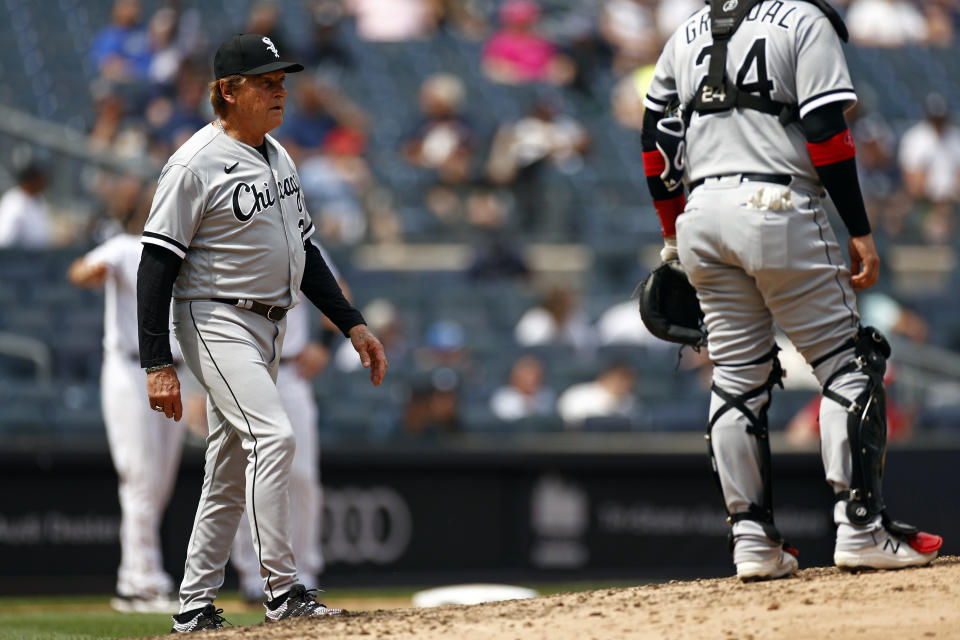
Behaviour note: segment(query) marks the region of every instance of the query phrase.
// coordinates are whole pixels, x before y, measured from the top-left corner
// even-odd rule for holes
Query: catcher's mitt
[[[668,260],[657,267],[638,285],[640,314],[644,324],[653,335],[663,340],[688,345],[697,349],[705,343],[707,335],[702,323],[704,316],[697,299],[695,290],[679,262],[675,260]]]

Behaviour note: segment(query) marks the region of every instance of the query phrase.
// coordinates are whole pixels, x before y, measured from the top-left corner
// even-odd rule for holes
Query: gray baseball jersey
[[[729,42],[726,69],[728,78],[744,90],[766,96],[775,101],[799,105],[801,118],[817,107],[836,101],[853,104],[856,98],[838,37],[827,17],[811,3],[793,0],[769,0],[758,4],[748,14]],[[799,176],[815,182],[819,180],[807,150],[805,137],[798,122],[784,128],[776,118],[752,109],[734,109],[711,115],[693,114],[687,133],[687,179],[693,181],[710,176],[737,173],[772,173]],[[686,21],[669,39],[658,62],[644,102],[646,108],[661,113],[674,99],[686,106],[692,99],[709,68],[708,50],[712,42],[710,8],[706,7]]]
[[[287,307],[297,304],[305,259],[303,243],[315,230],[306,209],[295,166],[287,152],[269,134],[265,138],[270,164],[253,148],[223,133],[214,123],[198,131],[169,160],[162,171],[142,241],[162,246],[184,259],[172,295],[179,299],[238,298]]]

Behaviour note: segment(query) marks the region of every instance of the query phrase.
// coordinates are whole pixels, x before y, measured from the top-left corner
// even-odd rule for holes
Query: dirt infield
[[[375,638],[431,640],[440,638],[501,640],[642,638],[671,639],[782,639],[867,638],[871,640],[941,638],[960,638],[960,556],[940,558],[929,567],[898,571],[847,574],[830,567],[803,570],[796,578],[760,583],[742,584],[731,578],[666,583],[646,586],[547,596],[534,599],[469,606],[368,611],[317,620],[295,620],[269,626],[239,627],[200,634],[200,638],[290,640],[313,638],[370,640]]]

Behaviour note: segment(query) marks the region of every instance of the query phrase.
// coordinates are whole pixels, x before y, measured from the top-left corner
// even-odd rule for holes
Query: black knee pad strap
[[[772,397],[772,388],[776,385],[782,386],[783,370],[776,355],[780,348],[775,345],[770,352],[757,361],[741,364],[732,364],[714,363],[718,366],[744,366],[760,364],[768,360],[773,360],[772,370],[763,385],[739,395],[734,395],[725,391],[714,384],[710,389],[726,402],[712,415],[707,428],[707,439],[712,471],[723,499],[722,486],[711,441],[712,428],[723,414],[734,408],[741,412],[750,423],[746,431],[756,437],[760,454],[760,468],[763,487],[761,505],[751,504],[747,512],[729,513],[727,521],[731,525],[742,520],[753,520],[760,523],[766,535],[774,542],[782,542],[782,537],[774,525],[772,507],[771,455],[769,444],[767,414]],[[745,402],[764,393],[768,394],[767,400],[756,415],[749,408]],[[732,531],[728,541],[732,552],[733,539]]]

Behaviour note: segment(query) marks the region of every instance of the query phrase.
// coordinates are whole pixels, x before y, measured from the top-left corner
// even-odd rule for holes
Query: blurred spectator
[[[408,402],[404,410],[402,421],[402,431],[407,437],[426,438],[434,438],[441,435],[459,432],[461,428],[459,395],[455,384],[437,386],[434,380],[414,385]]]
[[[287,55],[291,55],[293,51],[285,34],[280,19],[280,8],[277,0],[260,0],[251,6],[243,32],[244,33],[260,34],[269,38],[279,52],[283,52]]]
[[[102,172],[97,181],[98,195],[101,207],[101,216],[96,223],[98,227],[92,235],[97,236],[105,236],[121,231],[129,219],[146,216],[151,204],[155,186],[154,181],[146,182],[137,176]]]
[[[878,113],[869,113],[860,117],[860,109],[856,107],[854,112],[846,112],[857,147],[856,159],[859,177],[868,215],[875,233],[881,233],[894,238],[902,236],[905,232],[905,223],[912,207],[911,199],[903,187],[900,171],[896,161],[896,140],[892,129]]]
[[[542,362],[535,356],[528,355],[519,357],[511,368],[508,384],[496,389],[490,399],[490,409],[497,418],[506,421],[512,421],[534,416],[552,415],[555,410],[556,395],[553,390],[544,386],[544,370]]]
[[[645,346],[654,349],[671,349],[676,348],[675,344],[656,338],[646,328],[639,315],[637,300],[633,299],[617,303],[608,308],[601,314],[596,323],[597,334],[600,345],[624,344]]]
[[[928,31],[927,43],[932,46],[945,48],[951,46],[957,25],[955,24],[960,6],[955,0],[929,0],[922,5]]]
[[[428,77],[421,83],[419,96],[421,119],[412,135],[404,142],[403,155],[407,161],[419,167],[434,170],[440,182],[448,184],[461,184],[469,178],[475,143],[475,133],[473,127],[461,114],[466,94],[466,89],[461,79],[451,73],[438,73]]]
[[[644,109],[643,100],[645,93],[653,74],[654,65],[647,65],[637,69],[618,80],[611,93],[611,109],[616,122],[624,128],[640,131],[642,127]]]
[[[546,95],[538,99],[529,115],[517,121],[502,124],[495,135],[487,163],[487,175],[493,184],[511,186],[515,198],[519,224],[523,231],[569,231],[565,228],[571,221],[561,219],[565,212],[563,204],[552,199],[557,194],[556,190],[546,189],[542,183],[544,172],[548,167],[569,175],[580,171],[584,164],[583,156],[590,143],[589,133],[582,124],[561,112],[562,106],[561,99],[554,95]]]
[[[471,178],[474,167],[476,136],[473,126],[461,113],[467,90],[459,77],[448,73],[438,73],[428,77],[421,83],[419,98],[421,115],[420,120],[403,143],[402,156],[409,163],[423,170],[424,205],[437,220],[448,226],[462,222],[464,215],[464,186]]]
[[[152,58],[147,32],[140,22],[141,8],[139,0],[115,0],[111,14],[111,22],[97,33],[91,42],[90,57],[93,64],[102,78],[118,82],[147,80]]]
[[[335,87],[317,78],[308,76],[299,80],[292,91],[294,99],[290,113],[276,135],[287,147],[297,163],[322,151],[329,138],[346,135],[356,144],[365,144],[364,135],[368,127],[369,118],[365,111]]]
[[[430,0],[347,0],[348,9],[356,18],[357,33],[364,40],[379,42],[402,42],[427,38],[435,30],[437,17]]]
[[[896,335],[904,337],[914,342],[923,343],[927,342],[929,335],[929,327],[927,323],[922,317],[887,294],[876,290],[861,291],[858,296],[858,307],[864,324],[875,327],[887,336]]]
[[[53,231],[48,204],[43,194],[47,185],[47,173],[44,167],[37,163],[33,162],[27,164],[17,172],[17,184],[6,191],[0,199],[0,247],[44,248],[51,246],[53,239]]]
[[[564,286],[556,286],[550,289],[539,304],[525,312],[518,321],[514,331],[515,341],[522,346],[533,346],[547,344],[566,344],[583,353],[592,352],[596,345],[596,337],[574,291]]]
[[[455,321],[442,319],[434,322],[427,329],[423,345],[414,353],[415,365],[420,381],[414,384],[409,402],[404,412],[403,429],[407,436],[429,437],[461,430],[459,389],[462,384],[469,384],[476,374],[466,343],[466,333],[462,325]]]
[[[480,237],[474,244],[475,258],[467,272],[468,277],[473,280],[488,280],[519,278],[527,278],[531,272],[518,244],[507,226],[507,210],[501,199],[493,190],[482,189],[473,192],[467,199],[467,212],[468,220],[474,227]]]
[[[309,7],[310,37],[302,56],[303,64],[312,69],[318,69],[323,73],[331,71],[339,72],[352,68],[355,64],[354,56],[341,40],[340,30],[346,11],[343,0],[314,0]]]
[[[363,156],[366,146],[367,114],[340,91],[315,77],[302,79],[292,90],[295,100],[291,113],[276,135],[284,143],[299,166],[301,185],[308,207],[326,242],[332,245],[344,244],[353,245],[363,240],[369,227],[364,199],[374,186],[372,174]]]
[[[849,30],[851,41],[862,46],[893,48],[926,41],[928,37],[927,25],[923,14],[909,0],[855,0],[851,4],[845,20]]]
[[[704,8],[704,3],[699,0],[659,0],[656,12],[656,23],[659,35],[662,41],[666,41],[690,16]]]
[[[576,71],[570,59],[560,53],[557,47],[550,41],[536,32],[535,27],[540,18],[540,6],[532,0],[507,0],[500,6],[499,17],[502,28],[493,34],[484,45],[481,60],[484,73],[492,81],[507,84],[521,84],[541,82],[557,85],[568,84],[573,78]]]
[[[460,370],[469,365],[469,354],[466,343],[466,331],[460,323],[452,320],[442,319],[433,322],[427,329],[424,339],[424,345],[415,352],[416,369],[421,372],[432,371],[442,368]]]
[[[924,101],[926,117],[905,132],[899,148],[899,159],[905,186],[909,195],[923,202],[927,207],[923,225],[927,240],[934,243],[948,242],[953,226],[953,209],[960,200],[960,130],[950,122],[950,112],[945,98],[940,93],[930,93]]]
[[[209,113],[208,88],[206,73],[194,61],[186,60],[181,64],[175,79],[175,94],[173,99],[160,95],[151,100],[147,107],[145,115],[153,131],[154,142],[160,144],[162,148],[153,150],[162,162],[177,148],[213,118]]]
[[[567,428],[580,428],[587,419],[598,417],[621,417],[627,419],[633,419],[637,417],[639,406],[634,394],[636,379],[636,373],[629,365],[614,363],[604,368],[593,381],[575,384],[566,389],[560,396],[557,405],[557,410]]]
[[[300,164],[301,185],[308,208],[326,243],[332,245],[353,245],[363,240],[367,230],[367,223],[364,208],[353,187],[341,173],[335,162],[328,156],[318,154],[310,156]]]
[[[487,3],[483,0],[430,0],[438,21],[438,26],[448,26],[452,27],[471,40],[479,40],[486,34],[489,26],[484,10]]]
[[[585,96],[594,97],[598,88],[605,86],[606,76],[611,64],[613,52],[611,48],[598,31],[596,21],[596,13],[589,3],[580,3],[564,9],[559,21],[552,24],[550,32],[565,56],[569,56],[569,63],[574,75],[568,86]]]
[[[149,138],[147,122],[136,115],[130,104],[136,97],[119,85],[104,82],[95,84],[96,113],[94,122],[88,137],[88,142],[94,150],[107,152],[122,158],[140,158],[147,154]]]
[[[614,50],[613,68],[614,74],[621,75],[627,73],[638,67],[655,61],[660,50],[662,43],[652,11],[643,0],[606,0],[601,10],[600,19],[600,32]]]
[[[152,54],[148,71],[148,78],[152,84],[164,86],[173,86],[181,63],[184,57],[184,52],[177,41],[178,16],[176,10],[171,7],[162,7],[156,11],[149,21],[147,29],[149,48]]]

